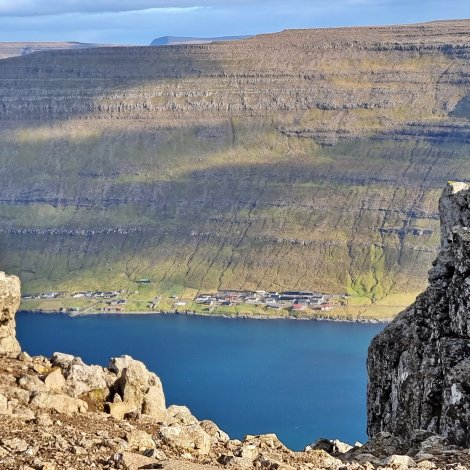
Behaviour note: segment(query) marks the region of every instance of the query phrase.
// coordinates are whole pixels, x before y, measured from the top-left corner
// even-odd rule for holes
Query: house
[[[266,305],[268,308],[277,309],[282,309],[283,307],[283,305],[279,303],[274,303],[275,302],[271,303],[267,303]]]
[[[330,311],[334,309],[333,305],[327,303],[320,305],[320,310],[323,311]]]
[[[40,298],[45,299],[52,299],[56,298],[59,294],[58,292],[48,292],[41,294]]]
[[[293,304],[292,309],[294,311],[302,311],[306,310],[307,306],[305,303],[298,302]]]

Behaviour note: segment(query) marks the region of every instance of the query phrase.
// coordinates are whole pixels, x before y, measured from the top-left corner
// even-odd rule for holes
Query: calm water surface
[[[127,354],[145,362],[147,366],[161,377],[168,404],[186,404],[199,419],[212,419],[233,438],[241,438],[246,434],[275,432],[285,444],[294,449],[300,449],[320,437],[336,438],[351,442],[365,439],[366,354],[370,339],[382,329],[382,325],[309,321],[224,319],[177,315],[94,315],[71,318],[62,314],[48,315],[20,312],[17,316],[17,333],[23,348],[31,354],[51,355],[55,350],[81,356],[85,362],[106,365],[110,357]]]

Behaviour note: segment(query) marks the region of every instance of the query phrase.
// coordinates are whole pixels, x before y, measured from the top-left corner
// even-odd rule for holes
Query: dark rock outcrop
[[[450,182],[442,194],[439,204],[441,223],[441,249],[429,273],[429,288],[417,298],[416,302],[398,316],[384,331],[374,338],[369,349],[368,362],[369,381],[368,392],[368,434],[373,437],[384,431],[400,437],[411,443],[426,431],[444,436],[449,443],[469,447],[470,443],[470,210],[470,188],[467,184]]]

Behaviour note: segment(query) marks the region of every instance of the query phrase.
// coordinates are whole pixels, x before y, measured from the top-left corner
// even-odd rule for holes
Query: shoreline
[[[347,323],[382,324],[389,324],[394,318],[378,318],[374,317],[366,318],[356,318],[340,316],[332,316],[314,315],[306,317],[297,317],[290,315],[282,316],[278,315],[274,316],[268,315],[231,315],[220,313],[200,313],[192,311],[136,311],[106,312],[91,311],[89,312],[66,312],[42,310],[31,310],[21,309],[18,311],[29,313],[51,315],[62,314],[73,318],[80,317],[98,315],[106,316],[117,315],[180,315],[204,317],[210,317],[230,319],[274,320],[310,321],[325,321]]]

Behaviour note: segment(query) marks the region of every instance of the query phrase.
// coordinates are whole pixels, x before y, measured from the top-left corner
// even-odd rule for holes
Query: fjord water
[[[337,438],[350,442],[366,439],[366,354],[370,339],[382,329],[382,325],[315,321],[261,320],[213,318],[178,315],[91,315],[72,318],[61,314],[50,315],[21,312],[17,315],[17,335],[23,349],[31,354],[48,356],[57,350],[82,357],[85,362],[106,365],[110,357],[127,354],[145,362],[148,368],[161,377],[168,404],[186,404],[199,419],[211,419],[234,438],[241,438],[246,434],[275,432],[286,445],[297,451],[320,437]]]

